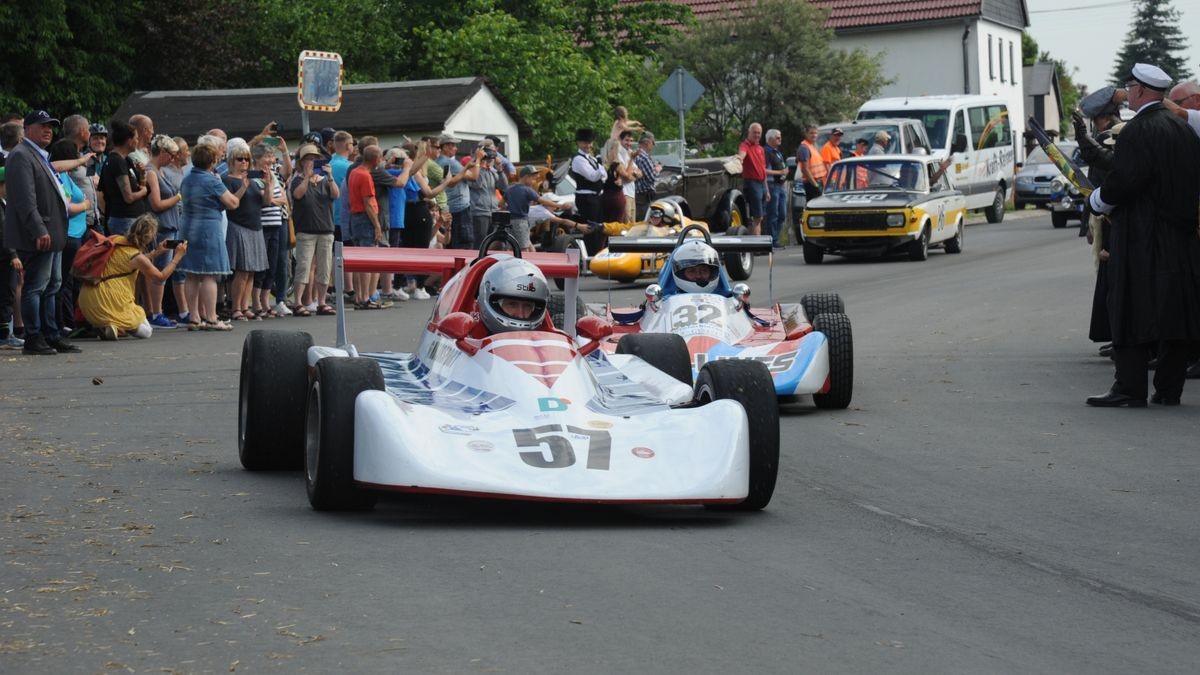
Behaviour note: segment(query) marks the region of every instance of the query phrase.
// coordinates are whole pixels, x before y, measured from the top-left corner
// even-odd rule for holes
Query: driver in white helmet
[[[671,227],[681,225],[680,210],[676,204],[667,200],[659,200],[650,205],[647,216],[647,223],[653,227]]]
[[[477,301],[480,318],[485,327],[493,334],[509,331],[539,331],[544,323],[549,295],[546,279],[536,265],[518,258],[511,258],[494,263],[483,275],[477,296]]]
[[[678,246],[672,254],[671,263],[672,275],[676,286],[681,292],[698,293],[714,293],[720,284],[720,259],[716,250],[710,245],[701,240],[689,240]]]

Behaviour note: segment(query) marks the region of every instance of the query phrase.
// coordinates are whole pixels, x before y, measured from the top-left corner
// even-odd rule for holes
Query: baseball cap
[[[52,116],[46,110],[37,110],[29,113],[24,119],[24,125],[29,126],[35,124],[51,124],[55,126],[60,126],[60,121]]]
[[[311,143],[320,146],[324,144],[324,140],[321,132],[313,131],[305,135],[302,139],[304,143]]]
[[[536,175],[538,173],[538,169],[531,165],[526,165],[521,168],[518,175],[520,179],[521,178],[528,176]]]
[[[89,127],[89,131],[91,135],[96,135],[107,136],[109,133],[107,129],[104,124],[98,123],[92,123]]]
[[[462,141],[456,137],[452,136],[448,134],[443,134],[439,136],[437,142],[437,146],[440,147],[447,144],[458,144]]]
[[[326,127],[321,129],[319,133],[320,137],[320,145],[323,146],[333,140],[336,133],[336,130],[331,127]]]
[[[839,128],[840,127],[837,127],[833,128],[830,135],[843,135],[844,133],[843,129]]]

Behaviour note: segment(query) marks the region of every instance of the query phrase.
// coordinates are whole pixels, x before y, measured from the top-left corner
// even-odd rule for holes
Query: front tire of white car
[[[828,345],[830,390],[823,394],[813,394],[814,404],[820,409],[846,409],[851,402],[853,391],[853,339],[850,319],[844,314],[820,314],[812,321],[814,329],[826,335]]]
[[[961,219],[957,222],[955,235],[944,243],[944,250],[950,254],[957,254],[962,252],[964,243],[965,227]]]
[[[819,314],[845,314],[844,302],[837,293],[809,293],[802,296],[800,303],[810,324]]]
[[[307,351],[314,344],[311,335],[301,332],[254,330],[247,335],[243,344],[239,383],[238,430],[239,459],[246,470],[268,470],[297,469],[301,467],[304,436],[305,397],[307,389]]]
[[[622,336],[617,344],[616,353],[636,356],[655,368],[690,386],[693,384],[692,377],[691,357],[685,339],[675,334],[632,333]]]
[[[384,391],[383,377],[377,361],[365,358],[326,357],[318,361],[310,384],[305,432],[306,486],[311,507],[318,511],[369,510],[375,506],[376,494],[359,488],[354,482],[355,418],[355,400],[361,392],[371,390]]]
[[[722,508],[738,510],[761,510],[771,501],[777,478],[780,440],[778,403],[772,378],[766,366],[760,362],[747,360],[721,360],[707,362],[700,370],[695,387],[695,400],[701,405],[723,399],[734,400],[742,405],[748,418],[749,438],[749,490],[746,499],[734,505],[712,505],[711,508]]]

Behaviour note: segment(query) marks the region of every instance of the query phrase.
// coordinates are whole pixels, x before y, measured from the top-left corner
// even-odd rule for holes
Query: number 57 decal
[[[562,435],[563,425],[551,424],[528,429],[513,429],[517,447],[534,447],[545,446],[545,449],[519,452],[524,463],[537,468],[565,468],[574,465],[576,460],[572,438]],[[581,435],[588,437],[587,460],[587,469],[609,470],[611,450],[611,436],[607,431],[566,425],[566,433]],[[549,460],[546,455],[546,449],[549,449]]]

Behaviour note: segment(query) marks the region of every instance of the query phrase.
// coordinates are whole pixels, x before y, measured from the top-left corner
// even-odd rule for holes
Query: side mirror
[[[444,317],[439,323],[437,327],[437,331],[446,336],[454,340],[460,340],[469,336],[478,325],[478,320],[474,318],[469,314],[464,312],[455,312]]]
[[[967,147],[967,140],[965,134],[956,134],[952,145],[951,152],[954,153],[960,153],[965,151]]]
[[[579,354],[587,355],[599,347],[601,340],[613,334],[613,327],[611,323],[599,316],[592,315],[581,318],[576,324],[576,333],[589,341],[579,349]]]
[[[751,294],[751,289],[746,283],[738,283],[733,286],[732,290],[734,297],[738,299],[739,303],[739,309],[744,309],[749,307],[749,301]]]
[[[657,306],[662,297],[662,287],[657,284],[652,284],[646,287],[645,292],[646,303],[653,311],[657,311]]]

